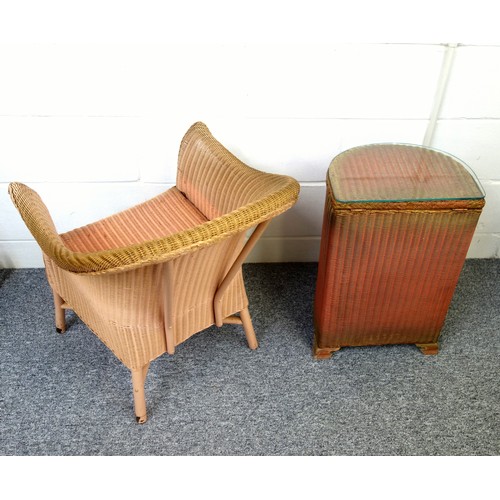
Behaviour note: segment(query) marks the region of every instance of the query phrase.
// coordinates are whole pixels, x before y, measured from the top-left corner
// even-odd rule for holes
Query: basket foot
[[[337,351],[341,348],[340,346],[330,347],[318,347],[317,343],[316,342],[316,338],[314,339],[313,348],[313,355],[315,359],[330,359],[333,353]]]
[[[423,355],[437,355],[438,353],[439,348],[438,343],[429,343],[425,344],[415,344],[421,351]]]

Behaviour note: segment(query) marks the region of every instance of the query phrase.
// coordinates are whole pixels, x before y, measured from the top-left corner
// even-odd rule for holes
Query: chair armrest
[[[139,267],[168,261],[218,242],[226,238],[249,229],[259,223],[281,214],[296,203],[299,192],[299,184],[292,177],[282,176],[282,185],[272,193],[255,202],[192,228],[161,238],[113,249],[86,253],[72,251],[65,245],[56,230],[47,208],[37,193],[22,183],[10,183],[9,192],[23,219],[45,254],[63,269],[75,273],[91,275],[126,271]]]

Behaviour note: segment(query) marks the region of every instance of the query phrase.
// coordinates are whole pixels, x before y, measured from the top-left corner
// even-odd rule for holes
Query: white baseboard
[[[256,245],[246,260],[247,263],[308,262],[317,262],[319,258],[320,237],[264,237]],[[43,267],[42,253],[37,243],[31,240],[23,241],[0,241],[0,268],[36,268]],[[466,258],[500,258],[500,234],[478,233],[474,237]]]
[[[246,260],[248,263],[269,262],[317,262],[319,257],[320,241],[320,237],[263,237],[256,245]]]
[[[35,268],[44,267],[42,253],[37,243],[33,240],[29,240],[25,241],[0,241],[0,268]]]

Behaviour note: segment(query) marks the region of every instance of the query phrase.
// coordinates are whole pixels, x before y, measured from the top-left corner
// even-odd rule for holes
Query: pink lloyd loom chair
[[[164,353],[174,354],[175,347],[196,333],[214,324],[220,327],[223,323],[242,324],[250,349],[258,347],[250,316],[241,268],[244,260],[272,218],[284,212],[296,203],[299,192],[299,184],[291,177],[260,172],[244,164],[222,146],[202,123],[196,123],[187,131],[180,145],[176,186],[150,200],[104,219],[59,235],[48,211],[36,192],[21,183],[10,183],[9,192],[24,221],[42,249],[48,280],[54,295],[56,328],[58,332],[65,332],[65,309],[72,309],[111,351],[131,370],[136,421],[143,424],[147,419],[144,385],[150,362]],[[247,241],[246,232],[256,226]]]

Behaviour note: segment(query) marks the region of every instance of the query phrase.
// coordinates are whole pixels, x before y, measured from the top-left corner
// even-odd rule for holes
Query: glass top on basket
[[[336,156],[330,164],[328,175],[335,199],[342,202],[384,202],[450,200],[471,200],[484,198],[484,192],[473,172],[462,162],[449,154],[425,147],[407,144],[374,144],[350,149]]]

